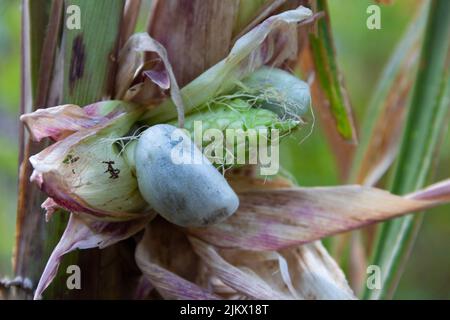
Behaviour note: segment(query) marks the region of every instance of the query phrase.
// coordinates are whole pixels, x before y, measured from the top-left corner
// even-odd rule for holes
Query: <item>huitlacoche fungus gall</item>
[[[140,137],[135,149],[134,157],[139,188],[141,195],[153,208],[157,212],[166,219],[175,224],[186,227],[191,226],[204,226],[220,222],[234,213],[239,205],[239,199],[220,172],[214,167],[183,131],[171,125],[161,124],[151,127],[144,131]]]

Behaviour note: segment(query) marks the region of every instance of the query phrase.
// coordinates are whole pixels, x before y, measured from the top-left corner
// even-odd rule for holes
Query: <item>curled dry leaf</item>
[[[290,299],[289,295],[283,293],[272,287],[262,278],[253,273],[246,272],[229,263],[219,255],[214,247],[198,239],[191,237],[190,239],[195,251],[211,271],[215,275],[228,286],[248,297],[254,299]]]
[[[137,265],[142,270],[143,274],[161,296],[167,299],[219,299],[216,295],[194,283],[197,269],[197,259],[185,235],[173,226],[161,219],[155,219],[154,223],[149,224],[146,229],[144,236],[140,241],[137,247],[135,255]]]
[[[292,283],[295,288],[297,295],[303,299],[334,300],[338,299],[341,300],[355,299],[356,298],[353,292],[350,288],[343,272],[321,243],[317,242],[307,244],[281,250],[279,253],[285,257],[289,270]]]
[[[281,296],[285,299],[356,299],[348,284],[342,271],[320,242],[313,243],[302,245],[277,251],[257,251],[211,248],[218,254],[205,256],[207,266],[221,263],[226,266],[230,264],[233,268],[228,267],[228,273],[215,272],[217,267],[210,268],[206,275],[209,279],[209,283],[221,297],[243,299],[254,298],[253,284],[263,281],[276,293],[269,297],[265,296],[262,298],[276,299]],[[237,277],[236,281],[243,280],[238,271],[242,271],[247,276],[245,280],[251,283],[244,286],[236,285],[234,281],[230,282],[226,276],[231,272]]]
[[[439,184],[434,185],[413,195],[403,197],[394,195],[384,190],[354,185],[331,187],[301,188],[289,188],[270,190],[247,191],[239,193],[241,205],[237,212],[224,222],[205,228],[189,228],[189,233],[213,245],[224,248],[238,248],[252,250],[276,250],[303,243],[309,242],[342,232],[352,230],[370,224],[428,208],[450,201],[450,179]]]
[[[121,114],[136,108],[136,106],[118,101],[101,101],[82,108],[76,105],[67,104],[43,109],[39,109],[31,113],[23,114],[19,119],[24,123],[31,135],[31,138],[35,141],[40,141],[45,138],[50,138],[55,141],[61,140],[74,132],[93,127],[97,125],[104,124]]]
[[[293,285],[288,265],[286,259],[279,252],[273,251],[252,251],[229,249],[216,249],[219,254],[228,262],[237,267],[262,279],[273,288],[292,299],[298,299],[302,298],[298,294]]]
[[[83,109],[76,105],[67,104],[46,109],[39,109],[32,113],[22,115],[20,119],[27,128],[31,135],[32,140],[36,141],[40,141],[45,138],[48,137],[55,141],[61,140],[72,133],[78,131],[83,128],[83,126],[89,127],[93,126],[99,122],[99,119],[89,116]]]
[[[56,275],[62,256],[77,249],[100,248],[104,248],[122,240],[128,238],[144,228],[147,223],[154,217],[148,216],[124,222],[107,222],[97,221],[86,217],[82,217],[76,214],[71,214],[65,230],[59,242],[53,251],[47,263],[43,273],[40,279],[34,295],[34,299],[40,299],[43,292],[49,285]]]
[[[272,287],[283,293],[291,299],[354,299],[355,297],[347,282],[343,273],[339,267],[319,241],[314,243],[302,245],[277,251],[252,251],[229,249],[221,249],[219,250],[223,258],[239,268],[251,271],[265,281]]]
[[[139,96],[143,91],[149,90],[149,86],[148,79],[165,91],[170,88],[171,98],[175,106],[180,126],[182,126],[184,119],[184,110],[183,101],[180,95],[180,91],[165,49],[161,44],[152,38],[146,33],[139,33],[130,37],[119,53],[119,67],[116,81],[117,99],[131,100],[140,104],[145,104],[148,97],[144,91],[143,96],[137,99],[132,99],[136,96]],[[145,71],[145,79],[143,83],[139,83],[137,86],[129,88],[135,78],[142,69],[144,56],[145,52],[152,52],[156,54],[160,60],[152,70]]]

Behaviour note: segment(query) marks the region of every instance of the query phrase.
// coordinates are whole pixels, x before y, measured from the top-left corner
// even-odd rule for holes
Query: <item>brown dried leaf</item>
[[[100,248],[104,248],[110,246],[135,234],[144,228],[145,226],[153,217],[147,216],[137,219],[124,222],[107,222],[97,221],[85,217],[81,217],[76,214],[71,214],[70,218],[63,235],[51,255],[43,272],[34,295],[34,299],[40,299],[43,292],[50,284],[56,275],[60,263],[63,256],[68,253],[77,249]]]
[[[190,240],[195,251],[211,270],[213,274],[219,278],[225,284],[247,297],[254,299],[267,299],[271,300],[278,299],[291,299],[291,297],[271,286],[262,278],[253,273],[246,272],[231,264],[221,257],[214,247],[196,238],[192,237]]]
[[[148,91],[149,79],[163,90],[170,89],[171,98],[175,105],[178,117],[179,126],[182,127],[184,122],[184,106],[181,98],[180,91],[165,49],[159,42],[155,40],[145,33],[138,33],[129,38],[125,45],[120,51],[118,61],[119,67],[116,79],[116,99],[121,99],[125,98],[141,104],[145,104],[150,102],[140,100],[136,101],[135,97],[142,91]],[[145,79],[142,86],[137,88],[129,88],[131,84],[141,70],[143,63],[143,55],[147,52],[152,52],[159,58],[153,69],[145,71]],[[150,98],[146,95],[143,95],[145,99]]]
[[[446,180],[410,196],[403,197],[394,195],[384,190],[354,185],[331,187],[301,188],[286,188],[282,189],[246,191],[239,194],[240,200],[240,206],[237,212],[224,222],[205,228],[195,228],[189,229],[189,233],[216,246],[224,248],[238,248],[250,250],[277,250],[298,244],[311,242],[334,234],[359,228],[370,224],[428,208],[450,201],[450,180]]]
[[[177,81],[182,87],[198,76],[204,71],[225,57],[229,51],[232,43],[232,33],[239,2],[238,0],[211,1],[197,0],[183,1],[175,0],[157,1],[151,16],[148,30],[149,34],[161,43],[167,50]]]

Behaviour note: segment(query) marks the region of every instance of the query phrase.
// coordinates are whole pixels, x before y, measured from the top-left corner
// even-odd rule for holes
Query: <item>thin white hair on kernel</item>
[[[301,139],[298,144],[299,145],[300,145],[309,138],[312,134],[314,130],[315,124],[315,116],[314,111],[312,107],[312,103],[310,103],[309,109],[311,113],[312,119],[310,129],[306,136]]]
[[[149,127],[148,125],[143,125],[133,130],[133,132],[129,135],[118,137],[103,138],[99,139],[112,144],[118,144],[120,147],[120,149],[117,156],[121,156],[128,146],[131,143],[136,140],[138,140],[145,130],[145,129]]]

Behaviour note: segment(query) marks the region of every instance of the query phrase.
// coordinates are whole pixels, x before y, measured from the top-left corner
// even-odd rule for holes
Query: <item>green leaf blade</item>
[[[450,39],[450,2],[443,0],[432,1],[424,42],[421,53],[420,64],[413,95],[409,109],[407,120],[397,164],[391,185],[391,192],[398,194],[402,194],[413,191],[424,185],[429,175],[432,160],[439,137],[445,125],[446,115],[449,111],[449,84],[448,55]],[[410,251],[421,222],[423,216],[419,215],[414,217],[410,216],[385,223],[382,227],[375,252],[373,264],[380,266],[382,273],[382,286],[380,290],[366,291],[364,297],[373,299],[380,298],[388,298],[393,295],[404,264]]]

